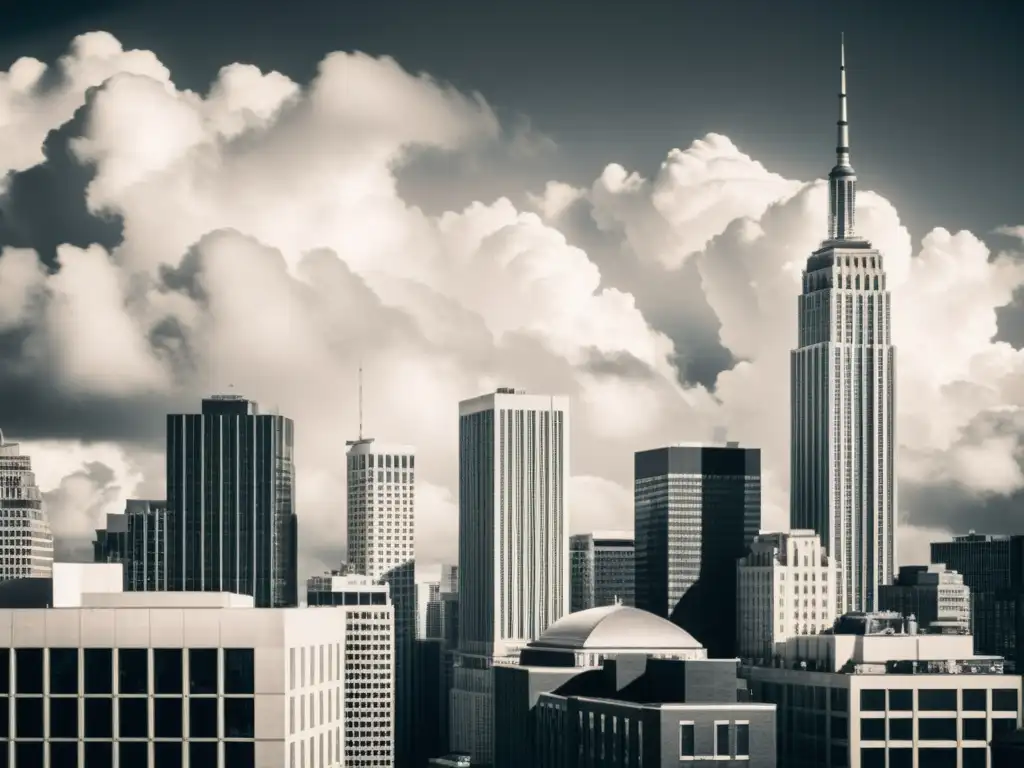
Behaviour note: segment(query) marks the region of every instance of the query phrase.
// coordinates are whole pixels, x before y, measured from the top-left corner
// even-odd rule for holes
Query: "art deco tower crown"
[[[854,239],[856,176],[854,169],[850,164],[846,85],[845,44],[841,39],[840,91],[839,96],[839,116],[837,124],[837,162],[829,175],[829,240],[843,240]]]

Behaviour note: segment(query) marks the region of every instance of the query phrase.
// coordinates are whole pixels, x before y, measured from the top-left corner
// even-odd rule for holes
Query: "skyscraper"
[[[414,505],[415,501],[415,449],[409,446],[387,445],[360,436],[357,440],[350,441],[347,456],[348,486],[347,527],[348,545],[348,566],[352,572],[366,576],[376,583],[388,583],[394,610],[395,642],[395,764],[401,768],[409,764],[412,753],[413,725],[413,693],[412,660],[416,626]]]
[[[856,175],[850,163],[847,116],[845,54],[841,57],[837,161],[829,176],[829,236],[806,262],[798,305],[799,345],[791,354],[791,528],[814,529],[840,567],[839,612],[878,610],[878,586],[891,583],[895,567],[895,353],[890,334],[890,301],[882,255],[866,240],[854,234]]]
[[[613,604],[617,601],[628,606],[634,606],[634,541],[632,531],[600,531],[575,535],[570,538],[571,593],[570,604],[571,612]]]
[[[49,577],[52,572],[54,540],[48,519],[43,508],[42,495],[36,483],[30,456],[21,455],[19,443],[6,443],[0,431],[0,543],[4,549],[0,559],[0,580],[34,577]]]
[[[471,753],[474,764],[487,765],[493,761],[493,664],[515,663],[519,650],[569,610],[568,501],[570,419],[568,397],[529,394],[502,387],[495,392],[459,403],[459,651],[455,659],[451,717],[451,749]]]
[[[253,595],[256,607],[285,607],[297,603],[296,518],[294,508],[294,428],[291,420],[281,415],[259,415],[257,404],[237,395],[218,395],[203,400],[201,414],[170,414],[167,418],[167,492],[170,590],[222,591]]]
[[[680,445],[635,453],[635,606],[669,619],[691,633],[705,646],[711,658],[735,657],[736,560],[744,555],[759,530],[761,519],[761,485],[760,450],[729,443],[724,446]]]
[[[169,584],[168,530],[167,503],[161,500],[127,499],[125,513],[117,514],[108,514],[105,529],[96,529],[96,540],[94,544],[94,562],[122,562],[124,591],[167,591]]]

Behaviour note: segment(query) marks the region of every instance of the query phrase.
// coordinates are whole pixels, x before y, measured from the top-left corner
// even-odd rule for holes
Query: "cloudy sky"
[[[572,530],[631,526],[633,450],[709,437],[718,430],[765,451],[765,528],[785,528],[788,504],[788,372],[800,268],[826,230],[824,177],[833,163],[838,32],[847,32],[852,156],[861,180],[859,228],[887,254],[898,351],[900,560],[926,559],[928,539],[963,531],[1024,532],[1024,283],[1023,98],[1015,3],[939,4],[926,16],[865,0],[849,18],[822,2],[718,2],[596,3],[333,2],[133,2],[110,0],[17,11],[0,36],[0,428],[32,454],[63,554],[82,553],[106,512],[120,511],[127,496],[163,497],[163,414],[197,408],[200,397],[229,386],[296,419],[304,575],[342,559],[344,544],[344,440],[357,432],[356,361],[365,365],[367,433],[419,447],[418,549],[424,567],[455,558],[456,402],[503,384],[574,398]]]

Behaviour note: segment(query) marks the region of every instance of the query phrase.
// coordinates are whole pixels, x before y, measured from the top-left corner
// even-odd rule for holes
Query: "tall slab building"
[[[619,603],[629,606],[634,606],[634,546],[633,531],[598,531],[570,536],[571,591],[570,606],[572,612]]]
[[[742,447],[736,442],[722,446],[678,445],[635,453],[634,535],[635,539],[635,606],[668,619],[688,631],[707,648],[710,658],[724,658],[736,656],[736,561],[743,556],[758,533],[761,522],[761,450]]]
[[[506,387],[492,393],[461,402],[459,408],[459,649],[454,661],[454,687],[451,694],[450,749],[471,754],[474,766],[493,763],[493,665],[517,662],[519,651],[569,610],[568,494],[570,416],[567,396],[531,395]]]
[[[260,414],[256,403],[236,395],[217,395],[203,400],[200,414],[171,414],[167,416],[167,443],[168,576],[169,590],[229,592],[254,596],[255,607],[285,607],[297,605],[297,519],[295,513],[294,425],[291,419],[275,414]]]
[[[890,331],[891,300],[881,253],[855,234],[856,175],[850,163],[847,116],[845,54],[841,59],[837,161],[829,176],[829,236],[806,262],[798,305],[798,347],[791,353],[791,528],[815,530],[839,566],[839,612],[878,610],[878,586],[891,583],[895,568],[896,485],[895,468],[895,354]]]
[[[396,767],[405,768],[412,759],[414,732],[412,659],[416,632],[415,555],[415,450],[412,446],[384,444],[362,436],[350,442],[347,457],[348,489],[347,524],[348,567],[351,572],[366,576],[375,583],[389,585],[394,614],[395,693],[395,728],[394,757]]]
[[[52,572],[54,539],[32,468],[31,458],[21,453],[19,444],[6,442],[0,431],[0,543],[3,547],[0,559],[0,580],[35,577],[49,577]]]

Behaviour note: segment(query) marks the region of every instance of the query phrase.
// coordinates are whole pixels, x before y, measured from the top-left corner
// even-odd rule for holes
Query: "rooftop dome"
[[[652,613],[629,606],[613,605],[589,609],[570,614],[553,623],[530,647],[572,649],[672,649],[700,649],[704,647],[686,631],[669,621]]]

